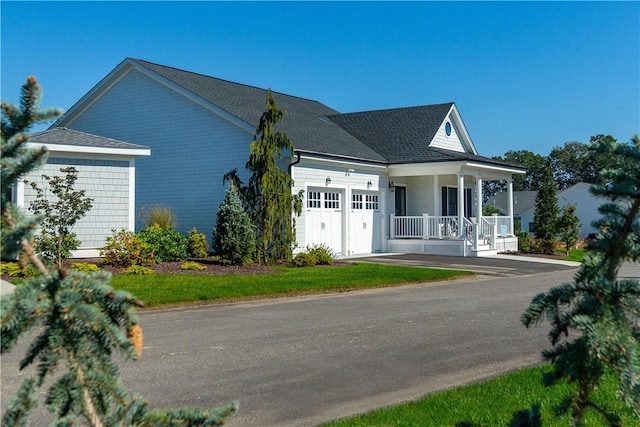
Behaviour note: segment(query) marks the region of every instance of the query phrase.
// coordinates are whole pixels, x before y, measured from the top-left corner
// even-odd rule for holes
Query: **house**
[[[537,191],[513,191],[513,209],[514,221],[516,222],[520,221],[520,230],[523,230],[521,219],[522,217],[522,213],[534,207],[536,198],[538,193]],[[500,212],[500,215],[507,215],[508,196],[508,192],[500,192],[488,198],[485,205],[495,208]]]
[[[79,249],[73,253],[73,257],[99,257],[99,248],[104,246],[106,237],[112,234],[111,229],[122,229],[133,230],[135,223],[135,197],[136,159],[150,155],[150,149],[147,147],[60,127],[33,134],[29,140],[28,147],[33,148],[45,146],[50,153],[45,165],[27,174],[22,178],[35,183],[41,188],[47,189],[48,185],[42,177],[43,174],[50,176],[62,175],[59,169],[74,166],[78,172],[78,179],[73,187],[77,190],[85,190],[87,196],[93,199],[92,208],[87,215],[78,221],[73,229],[82,243]],[[36,196],[36,192],[22,181],[14,187],[12,197],[19,206],[27,207]]]
[[[591,184],[581,182],[557,193],[558,202],[558,206],[560,210],[567,205],[576,205],[576,215],[580,221],[580,230],[579,234],[580,238],[585,238],[590,234],[594,234],[600,231],[591,225],[593,222],[601,217],[598,211],[599,205],[604,201],[590,193]],[[513,210],[515,218],[520,218],[521,222],[521,230],[533,233],[534,229],[533,224],[537,191],[514,191],[513,194],[514,205]],[[487,204],[494,206],[499,209],[502,213],[506,214],[507,210],[507,193],[498,193],[495,197],[489,198]]]
[[[294,179],[293,193],[304,192],[304,210],[296,220],[296,234],[298,249],[313,244],[325,244],[341,256],[375,252],[415,252],[466,256],[487,254],[517,247],[517,240],[513,235],[513,213],[497,218],[482,218],[482,180],[507,180],[510,195],[512,175],[525,172],[523,168],[480,156],[454,103],[343,114],[317,101],[275,92],[273,98],[286,115],[277,128],[293,140],[294,149],[282,163]],[[259,119],[266,108],[266,90],[127,57],[52,125],[151,147],[154,156],[141,158],[136,163],[136,211],[140,214],[150,207],[160,205],[171,209],[177,217],[178,229],[183,232],[193,228],[210,235],[225,189],[221,177],[230,170],[237,168],[241,179],[249,178],[244,168]]]

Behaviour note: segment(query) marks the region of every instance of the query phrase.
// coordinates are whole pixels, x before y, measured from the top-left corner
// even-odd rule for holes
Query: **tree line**
[[[513,182],[513,191],[539,191],[544,183],[545,169],[550,169],[556,188],[559,192],[580,182],[592,184],[603,184],[600,171],[614,166],[613,159],[588,148],[590,144],[609,144],[617,142],[614,136],[599,134],[591,137],[589,143],[575,142],[567,142],[562,146],[555,146],[548,155],[540,155],[527,150],[509,150],[502,156],[494,156],[493,159],[515,164],[525,167],[528,173],[522,175],[514,175]],[[506,191],[506,181],[488,181],[484,183],[483,193],[485,201],[499,192]]]

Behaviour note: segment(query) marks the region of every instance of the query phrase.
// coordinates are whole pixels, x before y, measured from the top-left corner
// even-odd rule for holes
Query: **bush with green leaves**
[[[183,271],[184,270],[203,271],[207,269],[207,267],[197,262],[191,261],[182,264],[180,267]]]
[[[524,253],[529,253],[533,251],[533,242],[530,233],[526,231],[521,231],[516,233],[518,241],[518,250]]]
[[[315,244],[307,248],[306,252],[313,256],[316,260],[318,265],[330,265],[334,263],[335,255],[331,249],[331,248],[324,244]]]
[[[317,265],[318,261],[315,255],[308,252],[300,252],[295,254],[292,260],[292,265],[296,267],[309,267]]]
[[[171,227],[163,228],[157,225],[143,228],[138,234],[139,238],[150,246],[154,252],[156,263],[172,261],[182,261],[187,259],[188,255],[187,251],[188,243],[187,239],[176,229]]]
[[[147,267],[139,265],[130,265],[124,272],[125,275],[151,275],[155,274],[154,270],[151,269]]]
[[[88,263],[76,262],[77,263],[72,263],[70,266],[71,269],[74,270],[86,273],[91,273],[100,271],[100,268],[96,265],[92,263]]]
[[[209,247],[207,239],[204,233],[199,233],[195,227],[188,232],[188,253],[189,257],[194,258],[206,258]]]
[[[564,244],[565,248],[566,256],[570,256],[570,250],[575,247],[579,239],[580,221],[576,213],[576,205],[568,204],[563,207],[561,216],[558,220],[558,225],[560,233],[560,241]]]
[[[133,265],[150,265],[155,263],[155,256],[153,248],[133,232],[122,229],[121,231],[112,230],[113,235],[106,238],[106,243],[104,247],[100,248],[100,254],[105,265],[116,267],[127,267]]]
[[[225,197],[218,210],[216,224],[213,233],[214,251],[224,260],[235,265],[241,265],[252,259],[255,254],[256,246],[256,242],[255,233],[248,214],[244,210],[235,184],[231,183],[225,193]]]
[[[326,244],[316,244],[309,246],[303,251],[296,254],[292,260],[292,265],[298,267],[305,267],[319,265],[330,265],[334,263],[335,256],[331,249]]]
[[[33,266],[29,265],[23,267],[20,263],[16,262],[3,262],[0,266],[0,274],[5,275],[11,278],[21,278],[32,277],[38,275],[38,273]]]

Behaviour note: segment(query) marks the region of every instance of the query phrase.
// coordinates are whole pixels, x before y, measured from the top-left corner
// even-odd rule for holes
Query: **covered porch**
[[[518,250],[517,238],[514,232],[513,197],[512,174],[524,172],[516,167],[511,168],[503,163],[494,164],[476,161],[460,161],[435,164],[407,164],[390,166],[389,173],[390,203],[393,207],[388,218],[388,232],[387,248],[389,252],[466,256],[487,256],[501,252]],[[483,216],[483,181],[504,180],[507,184],[509,210],[506,216]]]

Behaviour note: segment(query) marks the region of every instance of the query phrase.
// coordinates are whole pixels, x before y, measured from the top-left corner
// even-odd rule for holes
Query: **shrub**
[[[19,263],[15,262],[8,262],[0,264],[0,274],[5,275],[12,278],[17,277],[26,277],[27,273]]]
[[[522,231],[517,233],[518,243],[518,247],[521,252],[528,253],[532,252],[533,248],[532,241],[532,239],[528,231]]]
[[[207,267],[199,263],[191,261],[182,264],[180,268],[183,270],[189,270],[202,271],[207,269]]]
[[[168,208],[157,206],[152,208],[146,216],[144,222],[146,227],[157,226],[161,228],[175,228],[176,225],[175,216],[172,211]]]
[[[197,229],[193,227],[188,233],[188,253],[189,257],[194,258],[203,258],[207,256],[207,250],[209,249],[209,245],[206,237],[204,233],[198,233]]]
[[[110,266],[119,267],[125,267],[133,265],[149,265],[155,263],[155,255],[152,247],[143,241],[134,232],[123,230],[117,231],[112,229],[113,235],[106,238],[106,245],[100,249],[100,254],[103,258],[103,263]]]
[[[168,261],[182,261],[188,258],[187,250],[188,242],[186,238],[179,232],[175,229],[171,227],[167,228],[162,228],[157,225],[143,228],[138,234],[141,240],[149,245],[153,250],[156,262],[160,263]]]
[[[97,265],[90,263],[83,263],[77,262],[72,264],[71,263],[70,268],[74,270],[86,273],[98,272],[100,269]]]
[[[556,241],[552,239],[538,239],[536,238],[533,242],[533,250],[538,253],[549,254],[554,254],[556,245]]]
[[[31,264],[27,262],[22,263],[18,262],[3,262],[0,266],[0,274],[5,275],[9,277],[16,278],[28,278],[37,276],[40,274],[36,268]]]
[[[226,192],[225,197],[218,210],[215,228],[213,232],[213,239],[215,252],[225,260],[236,265],[242,265],[254,255],[256,248],[255,233],[248,215],[243,208],[235,185],[231,184]]]
[[[318,265],[330,265],[334,263],[335,256],[331,249],[327,246],[323,244],[317,244],[307,248],[306,252],[315,257]]]
[[[293,257],[292,264],[296,267],[308,267],[317,265],[317,258],[312,254],[308,252],[300,252]]]
[[[150,268],[138,265],[133,265],[129,267],[124,271],[125,276],[126,275],[150,275],[154,274],[154,271]]]

